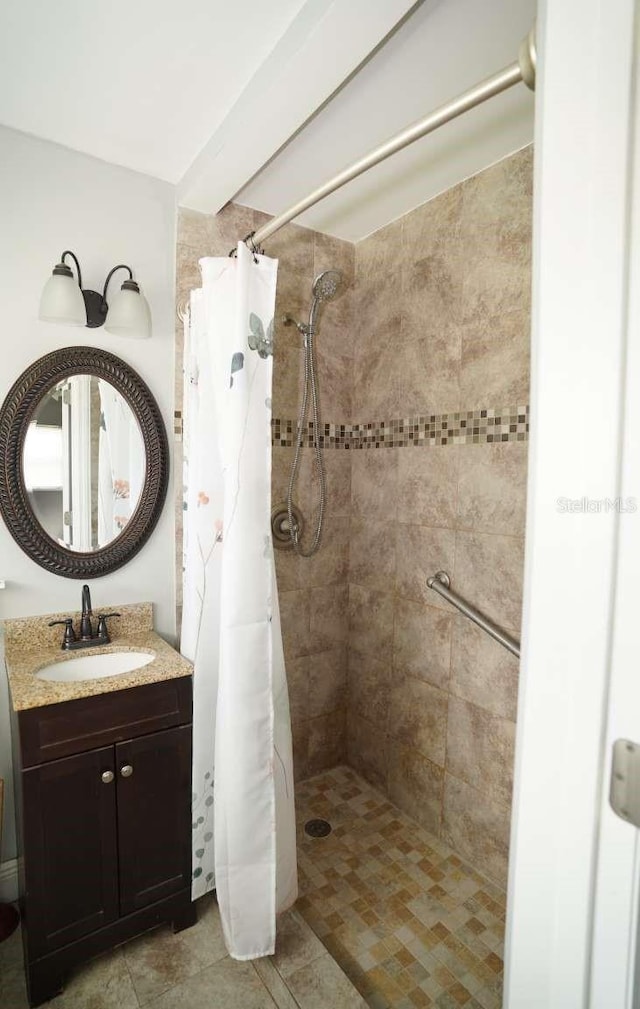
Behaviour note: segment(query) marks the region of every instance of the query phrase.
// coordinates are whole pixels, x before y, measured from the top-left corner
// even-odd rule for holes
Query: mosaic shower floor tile
[[[457,856],[451,848],[423,829],[347,767],[339,767],[300,784],[297,789],[298,853],[301,895],[297,907],[372,1009],[500,1009],[502,1002],[503,949],[506,893]],[[308,837],[303,824],[317,818],[328,820],[333,830],[325,837]]]

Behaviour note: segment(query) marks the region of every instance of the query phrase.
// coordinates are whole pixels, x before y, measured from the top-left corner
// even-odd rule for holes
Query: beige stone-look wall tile
[[[459,244],[460,220],[462,204],[462,186],[455,186],[402,217],[402,237],[401,244],[403,265],[417,261],[423,256],[435,251],[456,249]]]
[[[384,733],[387,732],[392,681],[391,662],[379,659],[372,655],[359,653],[350,647],[348,662],[348,704],[349,710]]]
[[[452,628],[452,617],[438,609],[424,604],[396,597],[393,644],[393,662],[395,670],[422,679],[443,690],[448,688],[450,664]]]
[[[292,738],[294,773],[294,778],[296,782],[303,780],[309,776],[308,762],[309,742],[309,728],[310,722],[306,720],[302,722],[292,722]]]
[[[362,654],[375,656],[383,660],[391,660],[393,643],[394,611],[393,594],[370,589],[350,583],[349,590],[349,646]]]
[[[525,519],[527,468],[527,443],[508,442],[496,444],[459,446],[460,459],[458,485],[458,528],[474,530],[480,532],[523,536]]]
[[[305,586],[305,573],[302,560],[295,552],[294,550],[289,548],[285,549],[274,548],[274,552],[277,584],[279,592],[291,591]]]
[[[377,339],[375,344],[367,343],[364,335],[356,348],[353,365],[353,390],[352,417],[353,421],[362,423],[381,420],[399,415],[401,407],[404,383],[404,376],[398,365],[396,346],[400,337],[400,320],[399,316],[374,329]],[[362,335],[367,331],[362,328]]]
[[[385,342],[380,338],[380,333],[395,332],[399,334],[402,320],[402,285],[401,276],[396,272],[382,272],[371,275],[361,274],[358,261],[356,258],[356,280],[354,300],[354,332],[355,336],[354,357],[360,356]]]
[[[502,885],[506,884],[508,859],[510,819],[509,807],[495,800],[452,775],[447,773],[445,777],[442,830],[443,839],[477,867]]]
[[[309,531],[315,528],[315,516],[319,506],[320,493],[319,482],[316,478],[316,461],[314,451],[309,448],[302,448],[299,453],[298,461],[293,490],[293,502],[302,510],[303,518],[307,532],[304,537],[306,543]],[[286,465],[283,470],[283,476],[278,483],[279,497],[276,498],[272,479],[272,496],[273,502],[286,502],[289,482],[295,456],[295,449],[291,447],[279,449],[286,454]]]
[[[396,592],[402,598],[426,603],[430,606],[451,612],[451,607],[444,599],[428,587],[427,579],[441,570],[452,572],[454,567],[455,551],[455,534],[453,530],[420,525],[399,525],[397,529],[396,566]]]
[[[314,276],[318,276],[322,272],[329,270],[337,270],[341,272],[345,286],[352,287],[355,281],[356,261],[356,246],[351,242],[315,231],[314,236]]]
[[[265,249],[266,255],[279,261],[279,271],[305,274],[312,279],[314,260],[314,246],[315,236],[313,231],[290,222],[268,239],[268,245]]]
[[[353,420],[361,422],[397,417],[404,417],[422,413],[454,411],[460,407],[460,372],[461,330],[448,324],[416,339],[404,341],[400,327],[395,320],[387,320],[378,332],[381,339],[373,344],[358,346],[354,361],[354,395]]]
[[[432,526],[441,526],[454,529],[456,524],[456,513],[460,446],[438,446],[427,450],[419,447],[409,448],[399,452],[398,471],[398,503],[397,508],[398,522]]]
[[[318,773],[323,770],[334,767],[343,762],[346,751],[346,709],[339,709],[330,713],[311,719],[309,723],[308,761],[307,769],[310,776]]]
[[[526,404],[529,396],[530,320],[529,310],[516,309],[502,314],[490,315],[479,314],[462,324],[461,335],[460,397],[465,409],[478,409],[490,404]]]
[[[351,519],[349,549],[349,583],[386,592],[393,591],[396,572],[396,542],[397,528],[388,520],[356,518]]]
[[[287,662],[300,656],[308,655],[310,651],[310,592],[307,588],[289,591],[279,591],[279,602],[285,657]]]
[[[334,517],[349,517],[351,509],[351,453],[346,451],[327,451],[324,456],[326,488],[326,503],[325,514],[328,521]],[[316,467],[313,466],[311,476],[311,490],[314,500],[319,499],[319,480]]]
[[[531,275],[532,174],[530,150],[526,149],[467,180],[462,185],[461,236],[467,255],[463,294],[465,317],[472,315],[479,307],[507,311],[516,306],[528,307]]]
[[[376,787],[386,791],[388,775],[388,758],[389,746],[387,734],[377,726],[367,721],[358,714],[356,709],[350,704],[348,709],[347,732],[347,762],[369,782]]]
[[[451,696],[449,704],[447,735],[447,768],[448,772],[505,805],[510,806],[512,796],[515,735],[515,724],[511,721],[492,714],[464,700]]]
[[[318,339],[318,348],[329,354],[336,354],[345,358],[352,358],[356,347],[354,320],[355,304],[355,246],[351,243],[326,235],[316,233],[314,240],[314,277],[327,270],[338,270],[342,275],[342,284],[335,299],[323,305],[319,316],[321,329]]]
[[[197,258],[192,247],[184,244],[178,244],[176,250],[176,300],[178,305],[185,303],[188,298],[190,291],[201,287],[201,275]]]
[[[353,358],[356,351],[356,331],[354,322],[356,298],[352,280],[349,286],[345,287],[346,279],[341,285],[334,299],[323,303],[320,308],[317,317],[317,332],[315,344],[318,352],[338,357],[348,363],[349,374],[344,376],[352,389]],[[308,318],[310,304],[307,304],[306,314]]]
[[[424,340],[434,335],[436,325],[447,321],[450,327],[454,322],[457,326],[460,320],[463,276],[463,260],[457,248],[449,248],[444,244],[409,263],[403,272],[402,307],[402,322],[403,342],[411,339]]]
[[[301,348],[293,346],[284,346],[276,344],[274,351],[274,359],[272,397],[272,411],[274,417],[297,418],[298,408],[302,378],[304,370],[303,352]]]
[[[314,654],[308,657],[309,666],[308,693],[308,717],[313,718],[331,713],[337,709],[345,709],[347,701],[347,652],[346,645],[323,652]]]
[[[311,282],[309,273],[289,270],[285,268],[279,268],[277,281],[274,320],[274,345],[281,349],[303,349],[303,338],[296,325],[285,322],[285,317],[290,316],[298,322],[307,323],[311,298]]]
[[[456,555],[453,582],[458,593],[472,602],[496,623],[508,629],[518,630],[521,622],[524,545],[522,538],[459,531],[456,535]]]
[[[388,790],[390,799],[427,829],[438,835],[440,831],[442,812],[442,795],[444,775],[443,769],[430,761],[420,753],[396,742],[390,748],[388,763]]]
[[[518,661],[425,585],[429,576],[446,569],[456,591],[516,635],[520,621],[527,452],[526,442],[369,449],[352,455],[350,558],[350,646],[347,755],[349,762],[409,813],[446,838],[480,868],[499,880],[505,877],[517,694]],[[528,403],[530,322],[531,149],[527,149],[482,172],[360,243],[356,249],[356,340],[353,362],[353,420],[372,423],[395,418],[521,405]],[[390,583],[395,570],[392,621],[389,612]],[[393,650],[388,652],[388,628],[393,627]],[[447,767],[445,799],[443,766]]]
[[[319,338],[316,342],[316,355],[318,383],[318,397],[321,421],[334,418],[340,422],[350,422],[352,417],[352,359],[330,349],[326,349]],[[310,401],[308,417],[312,418],[312,407]]]
[[[310,689],[310,661],[309,656],[304,655],[293,658],[289,658],[286,663],[286,671],[288,687],[291,719],[294,725],[299,725],[311,716],[309,699]]]
[[[349,625],[348,587],[346,583],[310,589],[310,625],[309,648],[311,653],[323,651],[347,644]]]
[[[454,621],[450,685],[451,693],[492,713],[515,722],[517,709],[518,680],[519,660],[464,616],[458,614]]]
[[[277,446],[273,446],[271,458],[271,482],[272,504],[286,500],[286,496],[287,492],[293,459],[293,452],[291,448]]]
[[[390,734],[396,742],[419,751],[433,763],[444,768],[447,737],[447,722],[448,694],[424,681],[411,676],[396,676],[391,689],[388,726]]]
[[[393,522],[396,517],[397,482],[396,477],[400,449],[354,451],[352,459],[351,492],[351,514],[356,517],[371,518]]]
[[[355,250],[356,278],[360,285],[367,282],[372,275],[384,274],[388,276],[394,276],[397,272],[397,264],[401,248],[403,219],[398,219],[377,231],[356,245]]]
[[[304,584],[310,587],[327,587],[333,585],[346,585],[349,562],[349,533],[350,523],[348,518],[332,517],[326,521],[318,551],[309,558],[300,558],[300,576]],[[311,523],[306,529],[303,541],[308,543],[312,536],[315,526],[315,517],[309,516]]]
[[[179,208],[177,224],[177,244],[190,246],[198,258],[209,256],[226,256],[237,243],[255,228],[255,213],[252,208],[229,202],[217,215],[206,214],[185,208]]]

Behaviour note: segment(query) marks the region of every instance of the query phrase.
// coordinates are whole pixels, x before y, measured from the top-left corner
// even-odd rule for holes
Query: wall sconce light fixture
[[[94,328],[104,325],[106,330],[112,334],[135,338],[147,338],[151,336],[151,317],[148,304],[133,276],[131,268],[124,264],[116,265],[107,276],[102,293],[82,288],[82,279],[80,265],[74,253],[66,249],[42,291],[39,310],[39,319],[45,321]],[[106,299],[108,286],[113,274],[120,269],[128,270],[129,276],[108,304]],[[73,259],[77,272],[77,279],[65,261],[67,255]]]

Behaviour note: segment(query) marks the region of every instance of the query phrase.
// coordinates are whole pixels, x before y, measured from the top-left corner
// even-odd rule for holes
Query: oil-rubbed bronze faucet
[[[88,583],[82,586],[82,613],[80,627],[80,637],[82,641],[88,641],[92,639],[93,635],[91,620],[92,611],[90,590]]]
[[[82,613],[80,623],[80,637],[77,637],[73,627],[73,618],[70,617],[50,622],[48,626],[64,625],[65,629],[61,646],[62,650],[73,650],[100,645],[110,644],[110,638],[107,627],[107,619],[121,615],[115,612],[99,615],[95,635],[93,631],[92,622],[92,606],[89,585],[85,584],[82,589]]]

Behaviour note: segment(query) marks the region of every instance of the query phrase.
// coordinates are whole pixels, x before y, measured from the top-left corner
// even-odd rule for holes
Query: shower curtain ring
[[[257,256],[264,253],[260,247],[256,246],[253,240],[253,236],[255,235],[255,230],[247,235],[244,240],[245,244],[248,244],[250,248],[253,255],[254,263],[258,262]]]
[[[241,240],[251,251],[254,263],[258,263],[257,255],[264,254],[264,250],[253,242],[253,237],[256,231],[252,231]],[[227,255],[231,258],[237,257],[237,246],[234,246]]]

